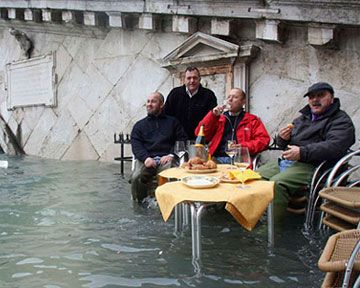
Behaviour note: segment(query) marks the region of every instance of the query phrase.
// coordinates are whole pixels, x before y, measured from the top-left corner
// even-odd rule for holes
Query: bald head
[[[246,95],[244,91],[242,89],[238,88],[235,88],[231,89],[227,99],[228,102],[230,107],[229,111],[233,113],[236,113],[242,110],[246,100]]]
[[[164,96],[159,92],[152,92],[147,98],[146,108],[148,116],[149,115],[158,116],[161,112],[163,108],[164,104]]]

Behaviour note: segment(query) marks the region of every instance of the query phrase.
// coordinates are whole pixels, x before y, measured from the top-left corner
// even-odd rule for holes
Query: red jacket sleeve
[[[242,125],[238,128],[237,133],[238,143],[244,146],[247,146],[251,155],[255,155],[267,149],[270,141],[270,137],[265,127],[259,118],[253,115],[248,114],[251,118]]]

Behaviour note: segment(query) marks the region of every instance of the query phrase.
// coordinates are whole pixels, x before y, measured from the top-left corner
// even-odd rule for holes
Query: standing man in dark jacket
[[[323,82],[318,82],[310,87],[304,97],[308,96],[308,104],[304,108],[300,110],[301,116],[297,118],[290,124],[286,127],[281,129],[276,139],[276,144],[283,149],[282,156],[278,161],[269,163],[259,168],[259,171],[263,178],[273,181],[275,181],[275,199],[281,197],[285,196],[286,199],[290,196],[296,195],[300,188],[309,184],[316,166],[325,160],[330,165],[342,158],[355,141],[355,129],[351,119],[344,111],[340,110],[340,102],[338,98],[334,98],[334,90],[330,84]]]
[[[135,124],[131,133],[131,143],[132,151],[136,158],[135,169],[133,172],[131,180],[131,188],[133,200],[137,200],[140,204],[144,198],[151,194],[152,182],[157,173],[165,169],[170,168],[173,163],[173,147],[176,141],[185,141],[187,137],[182,127],[176,118],[163,114],[164,98],[160,92],[154,92],[149,95],[147,99],[146,107],[148,115]]]
[[[188,67],[185,71],[185,83],[183,86],[177,87],[171,90],[166,100],[165,107],[165,114],[172,116],[178,119],[181,124],[184,128],[189,140],[192,140],[196,138],[194,132],[200,120],[211,110],[217,105],[217,100],[213,91],[203,87],[200,83],[200,73],[197,67]]]

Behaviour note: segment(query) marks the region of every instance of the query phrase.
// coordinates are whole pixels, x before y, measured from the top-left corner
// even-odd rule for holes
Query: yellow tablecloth
[[[195,174],[194,174],[189,171],[182,168],[174,167],[161,171],[158,175],[164,178],[173,178],[180,179],[186,176],[195,175]],[[215,176],[215,177],[219,176],[223,173],[229,171],[228,169],[232,166],[231,165],[225,164],[220,164],[218,165],[217,166],[217,171],[215,172],[203,174],[197,174],[196,175],[200,175]]]
[[[167,221],[176,205],[184,201],[199,202],[226,202],[225,208],[242,226],[248,230],[252,230],[273,198],[274,192],[274,182],[268,181],[252,181],[246,182],[246,185],[251,187],[244,189],[239,188],[239,184],[230,184],[222,183],[213,188],[203,189],[197,189],[189,188],[180,181],[176,181],[167,183],[158,187],[155,193],[158,204],[164,220]],[[173,176],[167,178],[178,178]]]

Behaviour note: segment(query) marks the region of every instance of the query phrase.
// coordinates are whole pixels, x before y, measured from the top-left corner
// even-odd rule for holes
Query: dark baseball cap
[[[332,86],[329,84],[325,82],[318,82],[309,87],[307,93],[302,97],[305,97],[312,93],[317,92],[324,90],[325,90],[329,91],[332,95],[334,95],[334,91]]]

